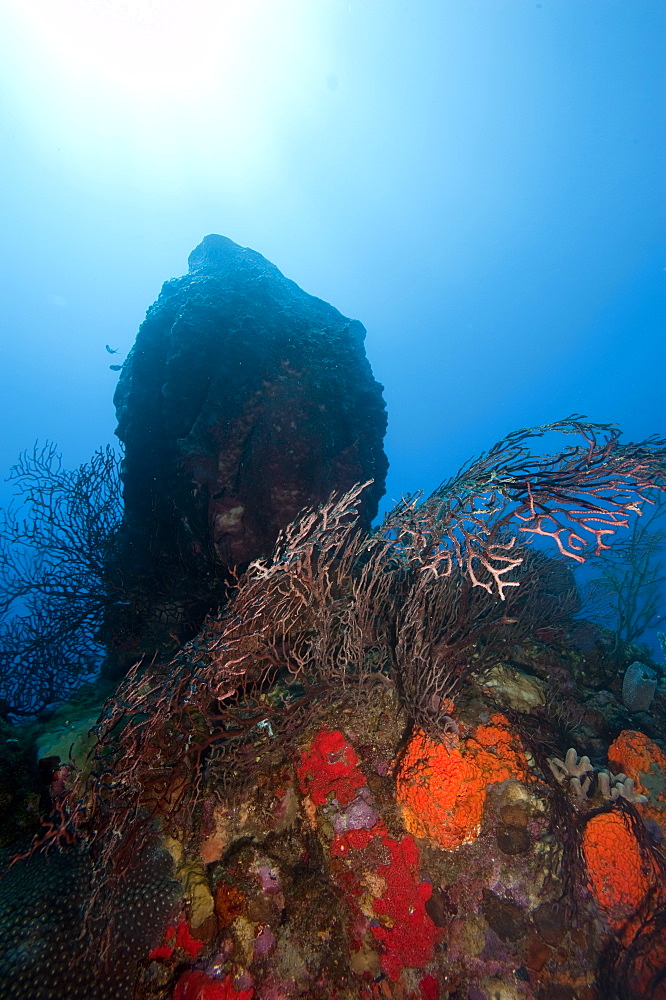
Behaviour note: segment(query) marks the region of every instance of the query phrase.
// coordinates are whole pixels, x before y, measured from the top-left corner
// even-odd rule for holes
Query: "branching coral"
[[[558,758],[549,758],[548,763],[551,771],[559,783],[569,789],[577,805],[582,807],[598,791],[602,798],[608,801],[614,801],[621,798],[630,803],[643,805],[648,802],[646,796],[635,790],[635,780],[623,773],[616,774],[604,768],[598,769],[593,766],[587,756],[579,758],[575,748],[570,748],[566,753],[564,761]]]
[[[398,538],[408,539],[408,546],[421,561],[420,570],[438,575],[449,574],[456,563],[473,582],[504,599],[506,588],[516,586],[516,580],[504,579],[522,560],[513,551],[519,533],[552,539],[562,555],[580,563],[593,552],[597,555],[609,547],[606,541],[620,528],[627,528],[630,513],[640,513],[646,501],[651,502],[649,490],[662,490],[666,442],[654,438],[640,444],[619,444],[620,431],[612,425],[590,424],[574,415],[563,421],[513,432],[442,485],[426,500],[418,504],[418,495],[397,507],[387,518]],[[526,442],[552,432],[583,436],[584,444],[569,447],[556,456],[532,456]]]
[[[590,587],[594,596],[598,595],[607,601],[613,613],[614,638],[613,653],[619,654],[624,646],[639,641],[649,629],[653,629],[661,620],[660,607],[666,575],[663,569],[663,558],[666,547],[666,499],[662,494],[654,497],[654,507],[644,517],[635,521],[628,537],[618,541],[607,558],[599,563],[600,577],[592,581]]]
[[[614,774],[606,769],[602,769],[598,775],[598,784],[602,797],[609,801],[614,801],[619,798],[636,805],[645,805],[648,801],[646,796],[635,791],[635,781],[622,773]]]

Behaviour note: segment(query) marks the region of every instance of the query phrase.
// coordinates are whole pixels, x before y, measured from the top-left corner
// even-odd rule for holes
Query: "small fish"
[[[119,349],[113,349],[107,344],[105,345],[106,351],[110,354],[114,354],[118,353]]]
[[[115,371],[119,371],[122,369],[123,365],[114,364],[109,366],[110,370]]]

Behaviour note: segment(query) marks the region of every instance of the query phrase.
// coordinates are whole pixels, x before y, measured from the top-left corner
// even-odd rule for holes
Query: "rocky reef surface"
[[[666,814],[666,753],[640,730],[622,729],[596,766],[571,747],[564,760],[551,755],[558,740],[587,741],[601,729],[590,692],[573,729],[557,728],[542,699],[527,706],[535,690],[545,696],[554,671],[570,676],[585,663],[574,636],[563,632],[555,640],[536,642],[503,665],[504,677],[478,678],[447,710],[447,730],[439,741],[410,726],[395,687],[387,681],[365,697],[341,697],[314,718],[294,741],[278,740],[269,723],[254,730],[252,767],[231,781],[228,770],[211,759],[199,792],[195,823],[182,830],[168,820],[166,803],[154,818],[154,842],[88,909],[95,878],[88,851],[74,846],[19,861],[0,883],[0,977],[11,1000],[149,1000],[392,1000],[602,1000],[614,996],[661,998],[666,949],[663,927]],[[108,920],[113,931],[110,951],[98,960]],[[562,709],[570,712],[578,690],[571,686]]]

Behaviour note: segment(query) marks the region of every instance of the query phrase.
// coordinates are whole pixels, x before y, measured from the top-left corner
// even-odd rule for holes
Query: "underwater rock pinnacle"
[[[388,463],[382,446],[387,421],[381,386],[374,378],[364,350],[364,327],[321,300],[306,293],[258,253],[219,235],[208,235],[189,257],[189,274],[166,282],[156,303],[149,310],[122,371],[115,396],[118,421],[117,434],[126,449],[123,470],[125,517],[113,558],[112,580],[131,596],[108,622],[108,641],[131,662],[138,653],[159,649],[159,622],[165,635],[184,634],[220,603],[229,570],[271,553],[278,534],[303,508],[326,500],[331,493],[373,479],[360,504],[361,525],[369,527],[383,494]]]

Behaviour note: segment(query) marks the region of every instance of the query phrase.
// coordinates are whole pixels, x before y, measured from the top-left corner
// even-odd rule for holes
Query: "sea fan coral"
[[[119,475],[120,457],[109,447],[98,449],[89,461],[70,471],[65,469],[55,446],[49,443],[21,456],[10,475],[18,502],[0,513],[0,699],[4,714],[21,716],[37,714],[49,704],[62,701],[98,672],[104,654],[98,633],[109,604],[122,598],[122,585],[112,585],[105,575],[105,567],[122,514]]]

